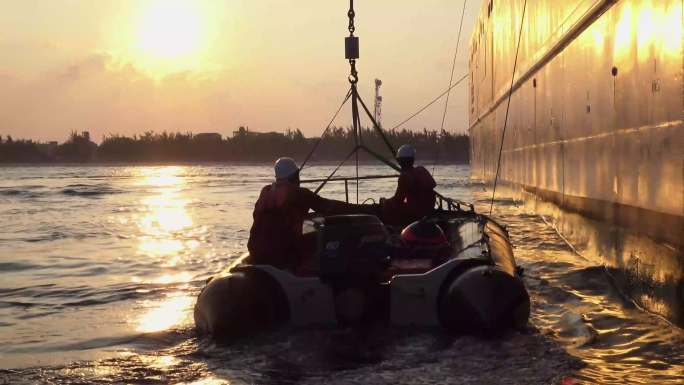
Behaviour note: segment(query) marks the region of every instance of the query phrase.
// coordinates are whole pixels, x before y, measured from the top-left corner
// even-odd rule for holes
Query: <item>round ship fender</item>
[[[232,272],[225,276],[213,279],[205,286],[199,295],[194,308],[194,317],[196,329],[200,335],[211,335],[214,339],[226,341],[249,336],[262,332],[274,329],[288,322],[289,316],[289,309],[287,300],[280,285],[266,273],[257,269],[247,268]]]

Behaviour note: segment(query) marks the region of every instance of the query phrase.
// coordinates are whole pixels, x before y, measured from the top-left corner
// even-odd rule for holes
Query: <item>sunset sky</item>
[[[318,136],[348,89],[349,66],[344,57],[348,2],[343,0],[270,0],[266,1],[170,0],[0,0],[0,135],[43,140],[64,140],[71,130],[88,130],[98,143],[106,133],[134,134],[147,130],[162,131],[218,132],[226,136],[242,124],[256,131],[276,131],[299,128],[308,136]],[[361,42],[361,57],[358,63],[360,91],[368,104],[372,104],[374,78],[383,79],[383,126],[392,126],[447,88],[463,0],[426,0],[422,2],[401,0],[355,1],[357,34]],[[481,0],[468,0],[454,79],[467,73],[468,43]],[[446,127],[451,132],[464,132],[467,127],[466,102],[467,90],[465,82],[452,93]],[[426,111],[406,127],[439,129],[444,102]],[[349,113],[339,116],[337,125],[349,125]]]

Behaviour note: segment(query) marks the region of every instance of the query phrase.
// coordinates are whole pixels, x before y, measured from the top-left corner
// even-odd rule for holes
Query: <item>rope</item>
[[[355,148],[358,149],[360,145],[360,120],[358,112],[358,94],[355,82],[352,85],[352,115],[355,144]],[[359,174],[359,160],[358,151],[355,151],[355,164],[356,186],[356,202],[358,205],[359,193],[359,182],[358,178]]]
[[[329,175],[318,187],[314,192],[314,194],[318,194],[318,193],[327,183],[335,174],[344,163],[353,155],[357,152],[359,148],[355,147],[344,159],[343,161],[339,163],[335,169]]]
[[[299,169],[301,173],[304,167],[319,145],[327,132],[343,107],[351,96],[351,88],[344,99],[331,119],[323,132],[319,138],[316,142],[311,150],[305,158],[301,165]]]
[[[451,86],[431,101],[426,105],[400,123],[391,128],[390,131],[394,130],[400,127],[421,113],[444,96],[452,89],[458,85],[463,81],[469,77],[468,73],[458,80]]]
[[[510,104],[512,96],[514,82],[518,59],[518,55],[520,46],[525,16],[527,0],[525,0],[522,14],[519,35],[514,63],[513,72],[511,78],[511,82],[508,93],[508,98],[506,111],[499,152],[495,179],[494,182],[492,198],[491,199],[489,215],[491,216],[493,211],[493,207],[498,179],[500,170],[501,160],[504,143],[508,117],[509,116]]]
[[[451,86],[453,82],[453,79],[457,56],[459,49],[461,35],[463,23],[467,0],[464,0],[457,41],[455,52],[453,57],[451,70],[449,84],[449,88],[447,92],[443,115],[441,123],[440,128],[439,134],[441,134],[444,128],[445,120],[447,114],[449,102],[450,92]],[[438,142],[437,147],[437,151],[432,169],[433,176],[440,154],[440,147]]]
[[[361,145],[360,148],[364,150],[369,154],[376,158],[378,160],[396,171],[400,172],[401,170],[399,166],[391,162],[383,157],[379,154],[373,151],[364,145]]]

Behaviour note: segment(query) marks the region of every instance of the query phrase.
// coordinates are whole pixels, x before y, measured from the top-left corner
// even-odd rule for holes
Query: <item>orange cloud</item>
[[[239,115],[234,112],[240,109],[233,100],[237,98],[230,90],[235,89],[225,82],[187,72],[176,73],[158,80],[153,79],[129,64],[117,64],[108,55],[92,55],[73,64],[52,70],[33,80],[22,80],[7,74],[0,74],[0,101],[4,107],[0,111],[0,133],[23,137],[60,140],[66,137],[71,130],[89,130],[96,140],[104,134],[111,133],[133,134],[147,130],[216,131],[228,134],[239,120]]]

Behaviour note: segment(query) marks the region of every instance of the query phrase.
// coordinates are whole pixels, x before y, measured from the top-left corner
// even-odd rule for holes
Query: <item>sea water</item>
[[[612,288],[600,262],[576,255],[543,219],[526,211],[518,202],[503,198],[495,201],[494,216],[509,228],[518,263],[523,266],[533,306],[528,329],[491,339],[449,335],[440,331],[387,329],[371,348],[339,330],[286,330],[225,346],[195,336],[191,312],[197,295],[208,278],[222,271],[246,250],[253,205],[261,188],[271,181],[271,165],[207,165],[167,166],[96,166],[0,167],[0,384],[35,383],[78,384],[103,383],[284,384],[367,384],[539,384],[608,383],[680,384],[684,382],[684,335],[681,330],[632,306]],[[440,165],[433,170],[441,194],[475,203],[478,209],[487,213],[492,190],[470,180],[468,165]],[[396,181],[388,179],[360,182],[358,201],[392,196]],[[344,200],[344,183],[329,183],[321,192],[323,196]],[[302,171],[302,179],[326,176],[334,166],[318,165]],[[387,168],[365,165],[358,170],[361,175],[388,174]],[[349,198],[356,203],[357,184],[349,183]],[[355,175],[353,167],[343,167],[341,175]]]

